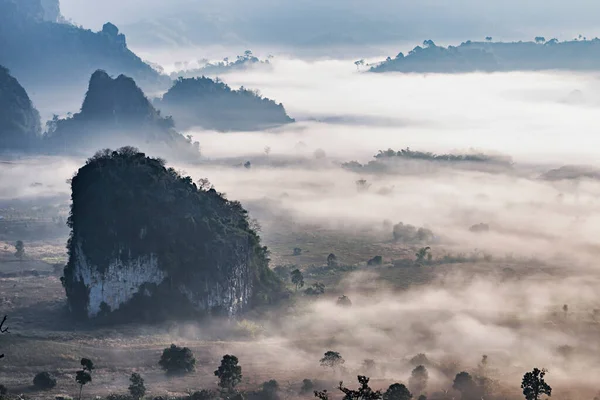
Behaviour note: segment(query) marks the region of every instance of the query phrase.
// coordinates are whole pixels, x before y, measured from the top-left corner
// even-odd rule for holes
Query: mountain
[[[90,78],[88,89],[80,111],[72,116],[64,119],[55,118],[50,124],[45,140],[46,149],[64,151],[89,152],[95,149],[115,146],[134,145],[174,157],[186,157],[194,161],[199,155],[199,144],[192,145],[191,139],[187,139],[175,130],[173,120],[169,117],[162,117],[149,101],[133,79],[122,74],[113,79],[105,71],[97,70]]]
[[[41,128],[40,123],[40,116],[38,112],[34,107],[26,91],[13,76],[11,76],[7,68],[0,65],[0,151],[8,149],[19,149],[23,150],[28,149],[35,145],[40,139]]]
[[[178,78],[173,86],[159,99],[155,100],[155,105],[174,118],[179,129],[187,129],[193,127],[223,131],[239,130],[244,131],[258,130],[289,123],[294,122],[287,114],[282,104],[261,96],[258,92],[242,88],[234,90],[218,79],[213,80],[204,76],[197,78]]]
[[[600,39],[596,38],[589,40],[584,38],[561,42],[555,39],[546,41],[544,37],[537,37],[531,42],[513,42],[509,43],[488,41],[482,42],[474,42],[468,41],[456,46],[441,47],[430,40],[424,41],[423,47],[417,46],[406,55],[400,53],[394,58],[389,57],[384,61],[371,67],[370,72],[408,72],[431,73],[455,73],[481,71],[489,72],[500,71],[570,70],[600,70]]]
[[[72,230],[68,245],[69,259],[62,278],[71,312],[82,318],[121,315],[124,321],[145,316],[154,321],[186,313],[200,313],[235,315],[263,302],[272,300],[282,289],[282,284],[268,267],[268,249],[261,246],[260,238],[250,226],[247,213],[238,202],[228,200],[214,190],[199,189],[190,178],[181,176],[171,168],[166,168],[162,160],[151,158],[130,146],[116,151],[107,150],[99,152],[82,166],[72,180],[72,207],[68,224]]]
[[[64,20],[60,14],[58,0],[0,0],[0,64],[5,65],[29,91],[84,84],[91,73],[98,69],[103,69],[112,74],[126,74],[133,77],[144,87],[168,86],[169,78],[161,75],[127,48],[126,39],[113,24],[107,23],[99,33],[69,24],[60,22]]]

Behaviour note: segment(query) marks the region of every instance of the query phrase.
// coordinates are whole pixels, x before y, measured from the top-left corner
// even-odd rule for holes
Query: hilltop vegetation
[[[161,99],[157,99],[155,103],[160,109],[173,116],[179,129],[186,129],[192,127],[199,127],[221,131],[242,130],[257,130],[294,122],[287,114],[282,104],[261,96],[258,92],[242,87],[238,90],[234,90],[218,79],[214,80],[203,76],[198,78],[178,78],[174,85]]]
[[[0,149],[27,149],[34,145],[40,138],[41,131],[40,120],[40,115],[33,105],[25,90],[14,77],[10,75],[8,69],[0,65]]]
[[[270,68],[271,66],[270,59],[262,60],[252,54],[251,50],[246,50],[243,55],[238,55],[235,60],[232,61],[227,57],[218,62],[211,62],[203,60],[199,62],[204,64],[198,68],[187,69],[185,68],[170,74],[171,79],[176,79],[180,77],[185,78],[191,78],[208,75],[207,76],[220,74],[260,67],[261,68]]]
[[[414,151],[408,148],[397,151],[390,149],[383,151],[381,150],[374,156],[375,160],[370,161],[366,164],[362,164],[356,161],[353,161],[342,164],[342,167],[356,172],[379,173],[392,173],[401,170],[407,172],[406,168],[412,165],[420,166],[424,162],[428,162],[432,165],[459,167],[465,168],[470,167],[489,170],[509,168],[512,164],[512,160],[508,157],[489,155],[481,153],[459,154],[437,154],[429,152]]]
[[[542,37],[536,37],[534,41],[505,43],[501,42],[492,42],[492,38],[488,37],[486,41],[477,42],[469,41],[464,42],[457,46],[440,47],[430,40],[425,40],[422,46],[417,46],[407,54],[400,53],[393,58],[389,57],[384,61],[370,67],[369,72],[393,72],[446,73],[455,73],[481,71],[489,72],[502,71],[563,69],[564,70],[600,70],[600,39],[596,38],[589,40],[582,37],[569,41],[560,42],[556,39],[547,40]]]

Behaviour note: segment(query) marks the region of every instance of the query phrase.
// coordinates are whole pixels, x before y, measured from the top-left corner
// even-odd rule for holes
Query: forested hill
[[[41,128],[40,125],[40,115],[33,105],[25,90],[15,78],[9,73],[8,69],[0,65],[0,151],[8,149],[18,149],[22,150],[32,148],[40,139]]]
[[[536,37],[533,41],[521,42],[494,42],[488,37],[486,41],[476,42],[468,41],[456,46],[440,47],[430,40],[424,41],[422,46],[417,46],[407,54],[400,53],[394,57],[389,57],[384,61],[370,67],[369,72],[388,72],[453,73],[483,71],[487,72],[502,71],[564,70],[600,70],[600,39],[596,38],[589,40],[583,37],[570,41],[560,42],[556,39],[547,40],[542,37]]]
[[[262,129],[294,122],[287,114],[282,104],[262,96],[256,91],[246,89],[242,87],[238,90],[231,89],[228,85],[217,79],[213,80],[205,77],[187,79],[179,78],[172,87],[162,98],[155,101],[156,106],[175,119],[177,129],[186,129],[192,127],[199,127],[221,131],[230,131],[234,130],[247,131]]]
[[[164,156],[173,155],[195,159],[199,156],[199,147],[175,130],[173,120],[169,117],[163,117],[152,105],[132,78],[122,75],[113,79],[104,71],[98,70],[91,77],[86,95],[79,113],[64,119],[57,118],[49,122],[47,136],[44,141],[46,150],[63,151],[87,152],[112,145],[135,145],[145,149],[153,150]]]
[[[168,86],[169,78],[161,75],[127,48],[126,39],[113,24],[107,23],[100,32],[94,32],[63,22],[57,0],[0,0],[0,63],[10,69],[13,74],[28,90],[85,83],[90,75],[97,69],[103,69],[113,75],[126,74],[134,78],[143,87]]]

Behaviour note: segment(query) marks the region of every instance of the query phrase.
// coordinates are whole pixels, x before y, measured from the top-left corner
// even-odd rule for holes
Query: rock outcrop
[[[174,124],[170,117],[162,117],[149,101],[133,79],[122,75],[113,79],[104,71],[98,70],[91,77],[86,95],[80,111],[71,117],[52,121],[45,142],[51,151],[68,151],[89,152],[110,146],[123,146],[131,144],[165,156],[183,157],[193,161],[199,157],[199,144],[192,144],[190,139],[184,137],[173,128]]]
[[[9,149],[27,149],[34,145],[40,138],[41,129],[40,124],[40,115],[33,105],[25,90],[14,77],[10,75],[9,70],[0,65],[0,150]]]
[[[173,116],[179,129],[187,129],[193,127],[223,131],[248,131],[259,130],[294,122],[287,114],[282,104],[261,96],[258,92],[242,88],[234,90],[218,79],[213,80],[205,77],[187,79],[178,78],[173,86],[162,98],[155,101],[156,105],[165,112]]]
[[[147,157],[133,148],[123,148],[117,151],[106,150],[89,159],[72,180],[72,205],[69,225],[72,230],[68,245],[69,259],[62,278],[71,312],[81,317],[93,318],[101,315],[151,316],[155,319],[166,314],[170,315],[188,312],[235,315],[258,303],[271,300],[282,284],[268,267],[268,250],[260,245],[260,238],[249,226],[246,212],[238,202],[229,201],[214,190],[198,189],[189,177],[184,177],[165,167],[163,161]]]

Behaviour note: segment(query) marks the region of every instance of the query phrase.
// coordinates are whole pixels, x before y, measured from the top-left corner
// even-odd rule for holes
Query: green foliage
[[[125,147],[116,151],[104,150],[89,159],[72,180],[72,198],[71,213],[67,223],[72,230],[68,244],[69,260],[64,272],[65,288],[71,311],[86,316],[87,304],[87,293],[73,273],[77,262],[75,251],[79,245],[89,264],[103,274],[111,260],[118,259],[125,263],[130,259],[152,254],[157,257],[159,266],[169,277],[160,288],[145,288],[152,292],[161,291],[162,300],[153,304],[153,315],[166,310],[170,313],[184,309],[184,301],[172,287],[193,284],[199,294],[216,281],[225,284],[230,278],[231,268],[242,259],[247,263],[255,297],[249,303],[273,302],[283,289],[282,283],[268,267],[268,249],[260,245],[260,237],[250,228],[247,211],[236,201],[229,201],[213,189],[199,190],[189,177],[183,177],[171,168],[167,169],[162,160],[148,157],[134,148]],[[139,315],[139,309],[134,309],[131,317]]]
[[[338,389],[345,394],[342,400],[377,400],[382,399],[382,395],[380,390],[374,391],[368,385],[369,381],[368,377],[359,375],[358,380],[360,385],[357,390],[352,390],[347,388],[343,386],[343,382],[340,382]]]
[[[48,390],[53,388],[56,386],[57,382],[56,378],[52,376],[49,372],[41,372],[36,374],[33,380],[33,384],[36,389],[43,390]]]
[[[297,290],[305,285],[304,284],[304,278],[301,271],[298,269],[296,269],[291,272],[290,277],[291,275],[291,282],[295,285],[296,289]]]
[[[383,395],[383,400],[411,400],[413,396],[405,385],[399,383],[391,384]]]
[[[214,371],[214,375],[218,377],[219,381],[218,385],[223,389],[228,391],[232,391],[241,381],[242,377],[242,368],[238,364],[238,357],[231,355],[224,355],[220,365],[217,370]]]
[[[524,396],[526,400],[539,400],[542,395],[551,396],[552,388],[545,382],[544,378],[547,371],[544,369],[535,368],[530,372],[525,373],[523,377],[521,387]]]
[[[171,344],[171,346],[164,349],[158,364],[164,370],[169,374],[183,374],[193,372],[195,368],[196,361],[191,350],[187,347],[181,347]]]
[[[325,352],[323,358],[320,359],[320,365],[324,367],[329,368],[335,369],[335,368],[339,367],[345,363],[345,361],[339,352],[329,351]]]
[[[146,388],[144,384],[144,379],[137,373],[132,373],[130,377],[130,385],[128,388],[130,394],[134,399],[138,400],[144,397],[146,393]]]
[[[24,244],[22,240],[18,240],[15,244],[15,248],[16,252],[15,251],[15,256],[21,260],[22,260],[25,254],[25,248]]]
[[[79,400],[81,400],[81,397],[83,386],[92,381],[91,373],[94,368],[93,362],[89,359],[85,358],[81,358],[80,365],[82,366],[82,370],[77,371],[75,379],[78,384],[80,385]]]

